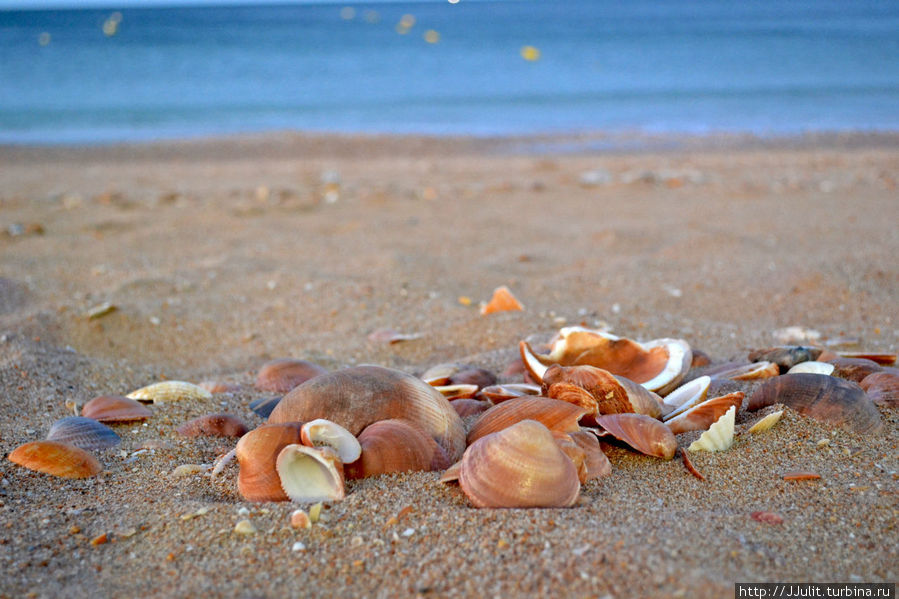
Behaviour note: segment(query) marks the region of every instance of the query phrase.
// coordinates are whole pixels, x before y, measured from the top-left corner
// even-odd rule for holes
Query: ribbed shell
[[[469,447],[463,457],[459,472],[459,482],[464,493],[476,507],[511,508],[544,507],[570,507],[576,503],[580,489],[577,471],[573,463],[557,445],[551,432],[543,425],[533,420],[525,420],[505,429],[481,438]]]
[[[209,414],[198,417],[185,423],[178,427],[177,432],[182,435],[191,438],[201,436],[234,437],[240,437],[247,433],[248,428],[244,422],[234,415],[221,413]]]
[[[277,393],[286,393],[301,384],[314,377],[329,372],[323,367],[305,360],[289,358],[284,358],[271,361],[263,365],[257,374],[256,385],[257,389]]]
[[[361,456],[357,461],[345,465],[345,473],[348,479],[362,478],[382,474],[415,471],[426,471],[432,469],[432,464],[437,446],[433,439],[411,423],[400,419],[389,419],[372,423],[359,435],[358,439],[362,449]]]
[[[212,399],[212,394],[207,390],[195,384],[183,381],[163,381],[143,387],[128,394],[128,398],[144,402],[162,403],[185,400],[207,400]]]
[[[132,399],[122,396],[100,396],[91,400],[84,405],[81,411],[81,416],[102,422],[124,422],[144,420],[153,415],[147,407]]]
[[[578,422],[587,412],[583,408],[563,401],[541,397],[533,397],[529,396],[503,402],[491,408],[482,414],[470,429],[467,439],[469,445],[487,435],[504,429],[524,420],[533,420],[542,424],[551,430],[566,433],[576,431],[580,429]]]
[[[457,460],[465,450],[465,433],[461,419],[446,399],[435,389],[418,378],[399,371],[377,366],[358,366],[320,375],[297,387],[285,396],[268,417],[271,423],[313,420],[317,418],[325,418],[337,423],[356,435],[372,422],[395,418],[408,420],[430,435],[443,449],[449,464]]]
[[[866,392],[869,398],[876,404],[886,407],[896,407],[899,403],[899,375],[889,372],[877,372],[869,375],[862,380],[860,385]]]
[[[611,414],[598,417],[597,420],[599,426],[616,438],[626,443],[631,447],[644,454],[669,460],[673,458],[677,448],[677,441],[670,429],[664,424],[657,420],[644,415],[636,414]]]
[[[90,451],[101,450],[116,446],[121,442],[120,437],[109,427],[91,418],[71,416],[57,420],[51,427],[47,435],[47,440],[65,443]]]
[[[479,415],[492,407],[492,404],[488,401],[473,399],[458,399],[450,402],[451,406],[454,408],[461,418],[466,418],[470,416],[474,416]]]
[[[289,497],[284,493],[276,468],[276,463],[279,452],[287,445],[301,443],[301,425],[298,421],[289,423],[271,424],[263,425],[245,434],[237,444],[235,451],[240,467],[238,478],[238,490],[245,499],[258,502],[271,501],[286,501]]]
[[[45,440],[27,443],[18,447],[9,454],[8,459],[14,463],[35,471],[66,478],[85,478],[93,476],[102,471],[102,466],[93,455],[82,449],[66,443]]]

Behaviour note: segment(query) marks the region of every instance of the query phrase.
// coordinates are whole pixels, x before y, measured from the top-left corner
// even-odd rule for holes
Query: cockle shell
[[[541,386],[527,383],[510,383],[506,384],[493,385],[483,388],[479,391],[478,396],[495,404],[518,397],[530,395],[535,396],[541,394]]]
[[[312,503],[322,501],[339,501],[345,498],[344,478],[340,460],[335,452],[329,448],[315,448],[298,444],[291,444],[284,447],[277,456],[276,467],[284,493],[295,503]]]
[[[31,470],[66,478],[87,478],[95,475],[102,471],[102,467],[98,460],[90,453],[82,449],[69,444],[53,441],[42,440],[27,443],[18,447],[7,456],[10,461]]]
[[[721,379],[726,379],[742,381],[747,381],[768,378],[777,376],[781,373],[779,367],[773,362],[761,361],[763,362],[731,362],[718,365],[704,371],[712,380]]]
[[[826,362],[814,361],[807,361],[805,362],[801,362],[795,365],[788,370],[788,374],[801,373],[811,373],[816,374],[831,375],[835,369],[834,365]]]
[[[597,418],[597,423],[604,431],[638,451],[644,454],[668,460],[673,458],[677,449],[677,441],[671,430],[661,422],[645,415],[629,413],[603,415]]]
[[[617,413],[639,413],[658,419],[662,414],[661,397],[627,378],[614,375],[600,368],[587,365],[564,367],[557,365],[552,365],[545,371],[543,379],[544,395],[584,407],[590,415]]]
[[[284,501],[288,499],[281,486],[281,482],[276,470],[276,460],[281,450],[288,445],[301,442],[301,424],[297,422],[284,423],[263,425],[247,433],[238,441],[235,451],[240,467],[238,478],[238,490],[245,499],[258,502],[271,501]]]
[[[341,461],[345,464],[356,461],[360,457],[362,449],[357,438],[344,428],[330,420],[322,419],[316,419],[301,425],[301,439],[303,444],[312,447],[328,447],[335,451]]]
[[[803,414],[828,423],[845,427],[859,433],[873,433],[881,430],[882,424],[880,413],[859,385],[851,381],[818,374],[799,373],[781,375],[760,385],[749,398],[748,409],[753,411],[775,403],[781,403]]]
[[[247,433],[248,429],[245,423],[235,416],[230,414],[217,413],[204,415],[191,420],[183,424],[177,428],[177,432],[183,436],[190,438],[201,436],[234,437],[240,437]]]
[[[71,416],[57,420],[51,427],[47,436],[47,440],[65,443],[90,451],[106,449],[118,445],[121,441],[120,437],[109,427],[91,418]]]
[[[472,426],[468,434],[467,439],[469,446],[481,438],[492,433],[499,431],[524,420],[533,420],[539,422],[551,430],[568,433],[580,430],[579,421],[588,411],[576,405],[562,401],[543,397],[532,397],[528,396],[507,401],[494,406],[482,414]]]
[[[81,410],[81,415],[101,422],[124,422],[144,420],[152,416],[152,412],[146,407],[134,400],[123,396],[98,396],[86,403]]]
[[[677,416],[665,422],[675,435],[694,430],[706,430],[732,407],[739,410],[744,397],[744,392],[737,392],[723,396],[709,399],[689,409]]]
[[[751,362],[771,362],[777,364],[780,372],[785,372],[798,363],[815,360],[823,353],[821,348],[791,345],[793,346],[781,346],[755,350],[749,353],[748,358]]]
[[[372,423],[358,436],[361,447],[361,457],[352,463],[346,463],[344,467],[347,478],[354,479],[390,473],[431,470],[437,445],[433,439],[410,422],[399,419],[390,419]]]
[[[690,408],[706,400],[711,381],[710,377],[706,376],[701,376],[682,385],[670,393],[662,400],[663,420],[667,420],[676,416]]]
[[[339,424],[356,436],[367,426],[376,421],[397,418],[408,420],[432,437],[442,447],[449,464],[457,460],[465,450],[465,432],[461,419],[446,399],[430,385],[415,377],[399,371],[377,366],[366,365],[339,370],[318,376],[297,387],[285,396],[272,412],[269,419],[271,423],[313,420],[317,418],[325,418]]]
[[[283,358],[269,361],[261,367],[257,375],[256,384],[256,389],[278,393],[287,393],[295,387],[314,377],[329,372],[325,368],[309,361],[291,358]]]
[[[868,396],[875,404],[890,408],[899,406],[899,375],[891,372],[876,372],[869,375],[862,380],[860,384],[861,388],[864,389]]]
[[[736,407],[732,407],[713,424],[695,441],[688,447],[689,451],[722,451],[731,447],[733,443]]]
[[[488,315],[496,312],[509,311],[520,311],[524,310],[524,306],[520,303],[506,286],[499,286],[494,291],[491,300],[485,304],[481,304],[480,315]]]
[[[459,482],[464,493],[476,507],[511,508],[542,507],[569,507],[575,504],[579,496],[580,484],[575,466],[556,443],[551,432],[544,425],[532,420],[525,420],[479,439],[466,450],[461,463],[459,473]]]
[[[198,385],[182,381],[163,381],[143,387],[128,394],[128,398],[147,403],[163,403],[181,400],[208,400],[212,398],[212,394]]]

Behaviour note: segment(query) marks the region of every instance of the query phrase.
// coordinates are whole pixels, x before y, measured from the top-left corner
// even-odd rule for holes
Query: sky
[[[44,9],[67,8],[100,8],[121,9],[141,7],[185,5],[202,6],[216,5],[289,4],[327,3],[352,5],[359,3],[348,0],[0,0],[0,10],[7,9]],[[365,0],[366,4],[392,1],[390,0]],[[405,0],[410,1],[435,2],[444,0]]]

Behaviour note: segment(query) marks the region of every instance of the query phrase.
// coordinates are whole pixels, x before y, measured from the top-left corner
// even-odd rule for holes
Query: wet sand
[[[252,389],[257,368],[269,359],[289,356],[311,360],[331,369],[371,362],[417,374],[439,362],[455,361],[503,372],[522,338],[547,339],[565,323],[608,327],[617,334],[642,340],[679,336],[720,362],[784,341],[776,332],[791,325],[819,333],[818,342],[856,341],[846,349],[897,352],[899,137],[860,135],[779,140],[689,139],[610,148],[593,140],[503,140],[276,136],[110,148],[0,148],[0,518],[0,596],[400,596],[731,597],[736,581],[892,582],[899,579],[897,413],[881,408],[885,428],[878,435],[858,435],[788,412],[778,426],[763,435],[740,434],[730,451],[692,456],[705,481],[691,477],[678,459],[668,462],[609,446],[613,476],[584,485],[578,506],[563,510],[476,510],[456,487],[438,483],[439,472],[389,476],[349,483],[346,501],[326,506],[322,521],[306,531],[289,528],[290,503],[245,503],[235,490],[236,464],[214,479],[202,473],[172,476],[179,464],[209,464],[230,446],[226,439],[183,440],[174,428],[203,413],[228,411],[253,426],[264,422],[247,405],[266,394]],[[27,471],[4,459],[14,447],[44,437],[53,421],[67,415],[66,400],[82,403],[100,394],[123,394],[162,378],[225,381],[241,387],[207,402],[158,405],[146,424],[114,425],[122,446],[99,454],[106,470],[91,480],[65,480]],[[477,304],[507,284],[526,310],[481,316]],[[421,336],[390,346],[367,338],[381,327]],[[783,472],[816,471],[821,480],[784,482]],[[782,525],[754,521],[752,511],[776,512]],[[737,417],[739,434],[770,409]],[[232,528],[247,517],[258,533],[241,537]],[[107,301],[116,309],[95,319],[87,314]],[[678,436],[686,447],[699,433]],[[152,440],[156,450],[134,454]],[[105,532],[108,543],[89,543]],[[411,505],[397,524],[389,520]]]

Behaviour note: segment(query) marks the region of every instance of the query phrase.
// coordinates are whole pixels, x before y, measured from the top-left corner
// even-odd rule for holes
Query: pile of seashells
[[[582,483],[612,473],[600,441],[616,440],[643,454],[669,460],[680,450],[687,469],[701,478],[690,463],[688,451],[722,451],[732,445],[736,414],[779,403],[813,418],[860,432],[877,432],[883,425],[875,403],[892,409],[899,400],[899,375],[893,354],[838,354],[819,347],[783,346],[752,352],[745,361],[714,364],[681,339],[659,339],[642,343],[597,330],[567,326],[539,352],[523,340],[512,369],[524,382],[497,384],[496,375],[483,369],[440,364],[418,377],[379,366],[357,366],[331,372],[304,360],[284,359],[268,363],[257,373],[256,388],[286,396],[252,402],[249,407],[269,421],[251,431],[233,414],[208,414],[184,424],[177,431],[184,436],[215,435],[239,438],[234,450],[213,468],[216,475],[234,455],[239,463],[237,490],[248,501],[337,502],[345,497],[345,480],[398,472],[443,470],[442,482],[456,482],[475,507],[568,507],[578,502]],[[97,475],[103,468],[90,452],[118,444],[118,435],[103,423],[146,419],[151,413],[140,403],[212,398],[211,393],[227,390],[227,385],[168,381],[147,386],[126,396],[101,396],[84,405],[81,416],[64,418],[53,425],[46,440],[27,443],[10,452],[8,459],[24,467],[58,476],[78,478]],[[677,435],[691,431],[704,431],[686,450],[678,447]],[[749,432],[764,430],[776,424],[780,411],[759,420]],[[751,396],[734,389],[734,381],[753,381]]]

